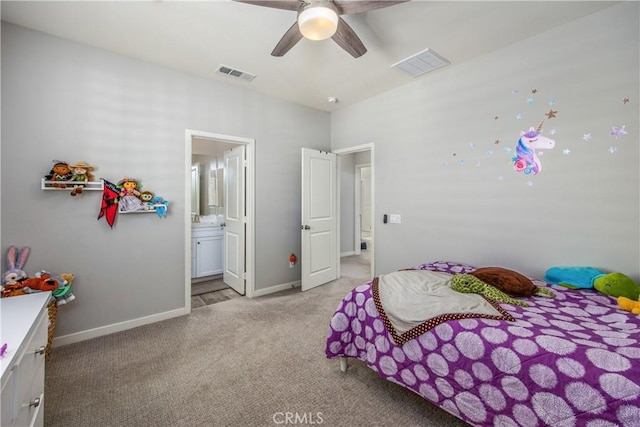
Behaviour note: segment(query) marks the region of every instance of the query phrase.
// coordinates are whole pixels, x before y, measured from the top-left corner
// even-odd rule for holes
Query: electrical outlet
[[[389,219],[390,217],[390,223],[395,224],[400,224],[401,222],[401,215],[399,214],[390,214]]]

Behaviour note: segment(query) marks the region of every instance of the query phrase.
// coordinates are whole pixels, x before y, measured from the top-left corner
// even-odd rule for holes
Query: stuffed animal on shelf
[[[54,165],[49,173],[45,177],[46,180],[55,182],[52,185],[53,187],[64,188],[68,187],[66,183],[72,180],[73,176],[72,170],[67,162],[57,160],[53,160]]]
[[[526,307],[530,306],[526,302],[515,299],[509,296],[495,287],[484,282],[470,274],[457,274],[452,277],[451,284],[451,288],[456,291],[463,293],[474,293],[482,295],[491,300],[504,303]]]
[[[75,196],[83,193],[83,188],[87,182],[95,180],[93,174],[91,173],[95,168],[82,161],[70,166],[72,173],[73,189],[71,192],[71,196]]]
[[[163,218],[161,217],[166,217],[167,213],[168,201],[164,200],[163,198],[159,196],[155,196],[152,201],[153,201],[153,206],[155,207],[158,217]]]
[[[120,190],[118,203],[120,211],[125,212],[130,211],[144,210],[144,204],[140,198],[141,192],[140,190],[142,186],[137,179],[125,177],[118,182],[117,187]]]
[[[144,205],[144,209],[147,210],[153,210],[154,206],[153,205],[154,194],[150,191],[142,191],[140,195],[140,199],[141,199]]]
[[[626,297],[618,297],[617,300],[618,304],[620,308],[626,311],[628,311],[634,314],[640,314],[640,301],[631,299]]]

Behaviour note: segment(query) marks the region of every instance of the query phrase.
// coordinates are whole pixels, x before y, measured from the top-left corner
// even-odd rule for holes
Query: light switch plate
[[[400,224],[401,222],[401,215],[399,214],[390,214],[390,223],[395,224]]]

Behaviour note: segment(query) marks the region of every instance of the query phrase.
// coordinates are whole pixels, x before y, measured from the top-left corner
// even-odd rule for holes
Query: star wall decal
[[[592,139],[592,137],[591,133],[588,133],[584,134],[582,138],[584,141],[588,141]]]
[[[551,129],[550,131],[550,135],[555,135],[557,131],[555,130],[557,129]]]
[[[528,98],[526,101],[527,104],[532,104],[534,103],[534,99],[532,98]]]
[[[499,118],[500,117],[496,115],[495,117],[494,115],[494,120],[498,120]]]
[[[621,126],[623,127],[619,127],[613,126],[612,128],[612,132],[611,130],[610,135],[615,136],[617,140],[618,139],[625,134],[627,134],[627,132],[625,129],[625,125]]]
[[[615,146],[610,146],[608,150],[611,154],[615,154],[618,150],[619,149]]]
[[[497,145],[501,143],[502,142],[498,139],[497,138],[494,142],[495,145]]]
[[[505,153],[510,153],[512,151],[510,147],[504,147],[503,149]]]
[[[531,90],[531,93],[535,95],[537,92],[537,88],[536,90],[535,88]]]
[[[517,121],[518,120],[521,120],[522,118],[522,116],[519,112],[516,116]]]
[[[555,99],[551,99],[548,101],[548,105],[551,107],[553,107],[555,105],[556,101]]]
[[[493,151],[492,150],[488,150],[490,151],[487,151],[487,156],[491,156],[493,155]]]
[[[568,155],[570,154],[570,150],[568,149],[564,149],[563,152],[564,155]]]
[[[622,102],[624,103],[622,104],[626,104],[630,102],[630,99],[628,97],[624,97],[626,98],[623,98]]]
[[[520,92],[519,91],[518,89],[514,89],[513,91],[512,89],[512,94],[515,95],[516,95]]]
[[[544,114],[549,118],[547,119],[555,118],[558,111],[553,111],[555,110],[550,109],[548,113]]]

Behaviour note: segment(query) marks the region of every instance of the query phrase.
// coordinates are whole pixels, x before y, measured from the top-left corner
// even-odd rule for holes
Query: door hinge
[[[243,160],[243,167],[245,167],[245,169],[248,165],[248,160]]]
[[[242,274],[242,280],[246,280],[247,278],[247,273],[245,272],[243,273]]]

